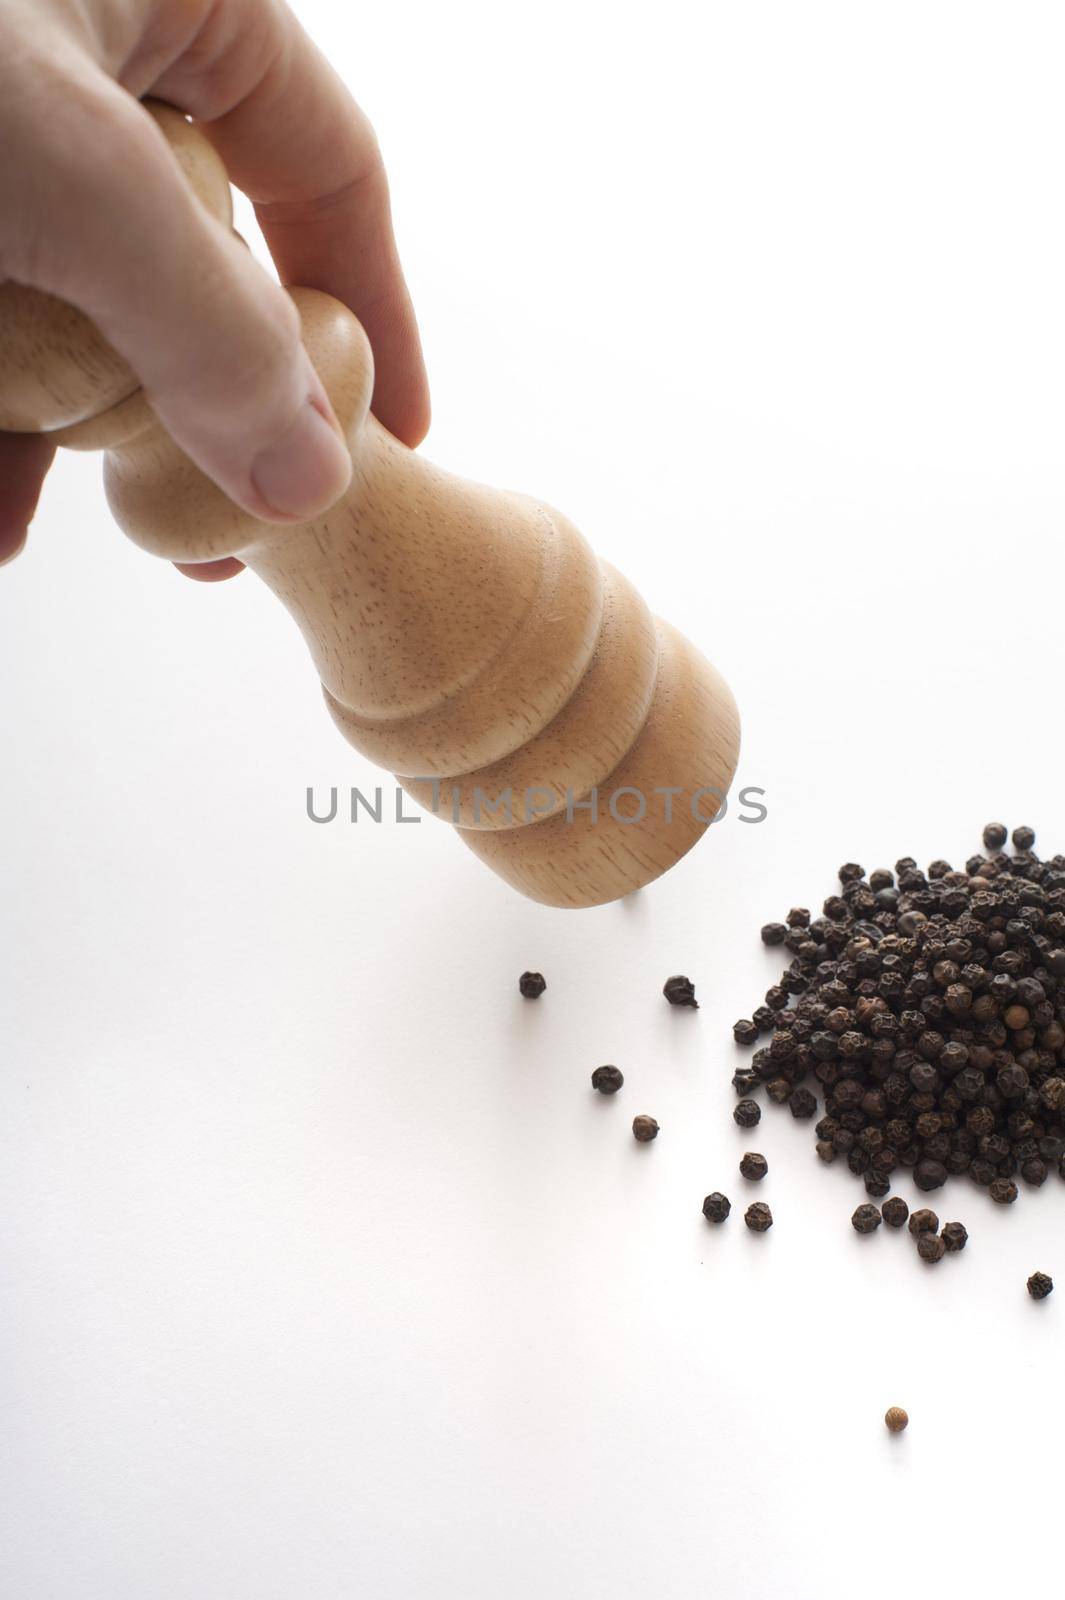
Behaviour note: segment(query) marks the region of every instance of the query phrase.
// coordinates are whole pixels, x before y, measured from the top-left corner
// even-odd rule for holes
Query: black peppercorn
[[[754,1021],[746,1019],[741,1019],[733,1025],[733,1036],[737,1043],[747,1046],[756,1043],[760,1030]]]
[[[857,1207],[851,1216],[852,1225],[856,1232],[863,1234],[870,1234],[880,1227],[882,1217],[879,1208],[873,1204],[865,1203]]]
[[[1022,825],[1014,829],[1011,837],[1014,847],[1019,851],[1029,851],[1034,847],[1036,837],[1035,832],[1031,827]]]
[[[751,1128],[759,1123],[761,1116],[761,1109],[757,1102],[750,1099],[743,1099],[734,1107],[733,1118],[740,1127]]]
[[[841,1155],[873,1200],[883,1198],[896,1170],[910,1170],[919,1189],[938,1189],[952,1176],[968,1174],[1001,1204],[1014,1199],[1017,1180],[1039,1185],[1051,1167],[1065,1169],[1065,854],[1043,863],[1035,856],[1032,830],[1016,829],[1015,854],[1005,854],[1008,833],[1000,823],[987,825],[984,850],[958,871],[939,858],[923,873],[910,856],[864,877],[856,862],[843,864],[839,894],[830,894],[819,917],[797,907],[772,934],[794,958],[739,1036],[754,1044],[753,1029],[767,1036],[749,1066],[770,1097],[816,1122],[817,1153],[824,1162]],[[956,1248],[964,1230],[948,1223],[942,1249]],[[734,1080],[741,1097],[747,1098],[747,1080]],[[885,1198],[884,1217],[899,1210]]]
[[[881,1210],[883,1220],[894,1228],[900,1228],[905,1224],[909,1215],[909,1209],[905,1200],[897,1195],[886,1200]]]
[[[948,1222],[942,1227],[941,1234],[946,1250],[952,1253],[956,1253],[964,1249],[968,1239],[968,1234],[964,1225],[958,1222]]]
[[[942,1237],[932,1232],[923,1232],[917,1235],[917,1250],[922,1260],[928,1264],[933,1264],[941,1260],[946,1252],[947,1247]]]
[[[671,1005],[698,1009],[698,1003],[695,996],[694,984],[685,976],[678,975],[668,978],[663,987],[663,993]]]
[[[925,1232],[937,1232],[939,1227],[939,1219],[935,1212],[926,1208],[921,1208],[909,1214],[908,1231],[915,1236]]]
[[[615,1065],[606,1065],[595,1068],[591,1076],[592,1087],[603,1095],[611,1095],[615,1093],[622,1087],[624,1080],[622,1072]]]
[[[760,1081],[756,1072],[748,1066],[743,1066],[736,1069],[732,1077],[732,1085],[738,1095],[746,1097],[757,1087]]]
[[[730,1202],[724,1194],[715,1191],[704,1199],[702,1210],[704,1217],[709,1221],[715,1223],[723,1223],[730,1214],[731,1206]]]
[[[1036,1272],[1027,1279],[1027,1287],[1029,1295],[1034,1299],[1041,1300],[1046,1298],[1053,1290],[1053,1281],[1050,1276],[1042,1272]]]
[[[747,1227],[756,1232],[765,1232],[773,1225],[773,1218],[769,1206],[763,1203],[755,1202],[747,1208],[744,1219]]]
[[[924,1191],[931,1191],[939,1188],[946,1182],[948,1174],[942,1161],[925,1159],[918,1162],[913,1171],[913,1177],[915,1185]]]
[[[778,946],[784,943],[788,930],[783,924],[771,922],[764,925],[761,930],[761,939],[768,946]]]
[[[748,1152],[742,1158],[739,1164],[739,1170],[744,1177],[753,1181],[761,1181],[766,1175],[768,1171],[768,1163],[763,1155],[753,1152]]]
[[[645,1143],[653,1141],[657,1137],[659,1130],[659,1125],[655,1119],[648,1115],[638,1115],[633,1120],[632,1129],[634,1137],[638,1142]]]
[[[803,1119],[811,1117],[816,1113],[818,1104],[815,1096],[807,1089],[800,1087],[793,1090],[788,1098],[788,1104],[792,1114],[796,1119]]]

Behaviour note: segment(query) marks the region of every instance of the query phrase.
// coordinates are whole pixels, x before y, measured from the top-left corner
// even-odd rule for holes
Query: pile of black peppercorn
[[[875,1200],[888,1193],[894,1173],[907,1169],[920,1190],[936,1191],[952,1176],[966,1175],[1002,1204],[1017,1198],[1017,1179],[1039,1186],[1053,1169],[1065,1177],[1065,855],[1040,861],[1031,828],[1013,830],[1014,854],[1005,854],[1006,828],[992,823],[984,831],[985,855],[974,855],[960,872],[938,859],[923,872],[909,856],[868,876],[854,863],[840,868],[841,892],[826,899],[819,918],[800,908],[761,930],[766,945],[784,947],[793,959],[752,1016],[734,1025],[737,1043],[767,1041],[732,1078],[744,1102],[760,1086],[799,1119],[811,1119],[823,1097],[823,1112],[815,1126],[818,1154],[826,1163],[842,1158]]]

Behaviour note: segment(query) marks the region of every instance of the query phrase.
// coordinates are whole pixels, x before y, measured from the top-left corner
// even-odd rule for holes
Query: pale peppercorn
[[[917,1210],[911,1213],[908,1223],[909,1232],[916,1236],[926,1232],[937,1233],[939,1226],[939,1220],[937,1214],[931,1210],[926,1208]]]
[[[889,1431],[896,1433],[903,1431],[907,1426],[909,1421],[908,1414],[902,1407],[892,1406],[886,1411],[884,1420]]]

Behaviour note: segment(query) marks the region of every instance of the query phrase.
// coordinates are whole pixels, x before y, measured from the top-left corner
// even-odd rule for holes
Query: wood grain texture
[[[116,519],[134,541],[156,555],[190,563],[237,555],[275,591],[306,637],[333,720],[353,746],[396,773],[411,796],[455,824],[464,842],[511,885],[538,901],[566,908],[604,903],[644,885],[673,865],[706,831],[731,783],[739,748],[738,712],[725,682],[685,638],[652,616],[626,579],[598,561],[569,520],[539,501],[460,480],[398,443],[369,412],[374,366],[365,333],[347,308],[315,290],[294,290],[306,346],[331,398],[354,461],[350,489],[326,514],[298,527],[262,523],[235,505],[173,444],[123,366],[88,322],[62,303],[9,286],[0,291],[0,424],[48,432],[71,449],[106,449],[105,488]],[[202,201],[224,220],[230,216],[228,186],[212,148],[182,117],[162,107],[154,112]]]

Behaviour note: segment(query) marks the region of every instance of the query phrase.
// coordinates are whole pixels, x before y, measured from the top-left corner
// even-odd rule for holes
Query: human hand
[[[9,278],[66,299],[90,316],[139,377],[158,416],[181,447],[234,501],[269,521],[305,520],[341,495],[352,469],[328,399],[300,343],[298,318],[290,301],[233,234],[209,217],[193,198],[162,135],[138,101],[149,94],[196,118],[217,148],[234,183],[250,197],[282,282],[324,290],[351,307],[366,330],[375,356],[374,413],[397,437],[414,447],[428,431],[429,400],[417,329],[392,230],[387,183],[373,129],[282,0],[0,0],[0,281]],[[54,450],[44,435],[0,433],[0,563],[21,550]],[[233,558],[179,569],[206,580],[230,577],[242,566]]]

